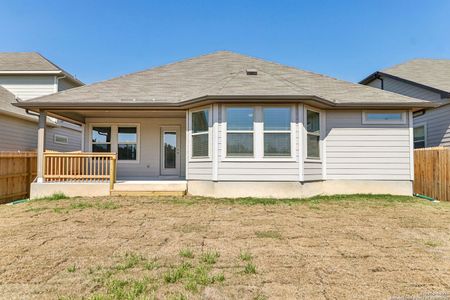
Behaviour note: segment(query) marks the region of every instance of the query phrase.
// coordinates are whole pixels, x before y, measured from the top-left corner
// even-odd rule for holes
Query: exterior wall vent
[[[247,75],[257,75],[258,73],[259,72],[255,69],[247,69],[246,72]]]

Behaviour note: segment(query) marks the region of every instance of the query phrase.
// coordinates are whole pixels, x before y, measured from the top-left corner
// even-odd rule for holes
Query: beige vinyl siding
[[[55,85],[55,76],[33,75],[34,76],[18,75],[0,75],[0,85],[7,89],[21,99],[26,100],[37,97],[50,94],[56,92]]]
[[[326,163],[327,179],[381,180],[410,180],[410,132],[408,124],[402,125],[362,125],[362,111],[327,111],[326,157]]]
[[[107,124],[121,124],[126,125],[139,124],[139,129],[140,133],[138,137],[139,141],[138,146],[139,158],[139,162],[128,162],[118,161],[117,166],[117,175],[119,179],[147,179],[156,178],[161,176],[161,126],[180,126],[180,144],[181,148],[180,155],[180,168],[181,176],[185,177],[185,144],[186,146],[185,137],[185,118],[87,118],[85,128],[85,151],[91,151],[89,140],[90,136],[90,125],[94,123],[100,123],[100,126],[107,126]]]
[[[426,146],[429,147],[441,146],[450,147],[450,104],[449,104],[433,109],[426,110],[425,114],[421,116],[414,118],[414,124],[417,125],[426,124],[427,133],[426,134]]]

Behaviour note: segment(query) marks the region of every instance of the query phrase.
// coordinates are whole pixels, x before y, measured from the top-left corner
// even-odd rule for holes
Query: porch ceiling
[[[49,110],[48,114],[56,117],[63,118],[69,121],[79,123],[85,123],[86,118],[185,118],[186,110],[145,110],[141,109],[139,110],[79,110],[75,111],[65,110]]]

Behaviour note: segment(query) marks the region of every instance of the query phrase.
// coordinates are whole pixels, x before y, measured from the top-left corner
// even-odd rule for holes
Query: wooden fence
[[[116,153],[102,153],[80,152],[60,152],[46,151],[44,154],[44,182],[110,182],[111,189],[116,179]]]
[[[0,152],[0,203],[4,203],[19,199],[21,199],[29,197],[30,188],[30,184],[36,176],[37,163],[36,158],[36,152]]]
[[[414,193],[421,194],[442,201],[450,201],[450,149],[441,147],[434,148],[414,149]]]

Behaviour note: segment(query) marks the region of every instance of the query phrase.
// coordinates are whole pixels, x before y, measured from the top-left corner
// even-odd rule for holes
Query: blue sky
[[[387,0],[367,1],[249,1],[241,0],[211,1],[102,1],[98,0],[56,1],[45,1],[0,0],[0,51],[38,51],[83,81],[89,83],[219,50],[230,50],[351,81],[357,81],[374,71],[413,58],[421,57],[450,59],[450,1]]]

